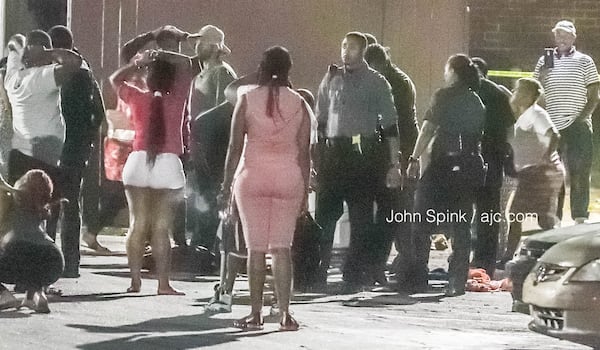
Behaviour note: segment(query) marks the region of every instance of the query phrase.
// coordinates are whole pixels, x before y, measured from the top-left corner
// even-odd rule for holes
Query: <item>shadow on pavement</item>
[[[416,296],[403,294],[399,293],[400,294],[370,295],[362,295],[356,296],[347,301],[341,303],[343,306],[356,307],[385,307],[393,305],[401,306],[402,305],[413,305],[419,303],[439,303],[443,297],[443,295],[439,294],[430,295],[420,294]]]
[[[120,292],[111,292],[109,293],[97,293],[85,294],[73,295],[51,296],[49,297],[49,301],[54,304],[55,303],[62,303],[85,302],[89,302],[108,301],[121,299],[126,298],[138,298],[153,297],[157,295],[153,294],[140,294]]]
[[[14,308],[10,309],[7,309],[0,311],[0,319],[15,319],[31,317],[31,316],[35,315],[34,313],[22,312],[21,311]]]
[[[101,264],[96,263],[94,264],[82,264],[81,263],[80,268],[93,269],[103,270],[112,269],[128,269],[128,267],[127,263],[121,263]]]
[[[261,336],[275,332],[267,330],[248,332],[232,328],[233,319],[214,319],[206,314],[192,315],[154,319],[134,324],[115,327],[109,327],[81,324],[70,324],[66,326],[94,333],[116,334],[123,333],[137,333],[125,337],[94,343],[79,345],[78,348],[90,350],[111,349],[145,350],[152,349],[187,349],[210,346],[236,341],[241,338]],[[193,334],[181,334],[167,335],[168,332],[193,332]]]
[[[190,273],[176,272],[175,273],[171,273],[169,277],[171,281],[194,282],[218,282],[218,276],[202,275]],[[125,271],[95,271],[91,272],[98,275],[127,278],[130,278],[130,274],[129,269]],[[146,271],[142,271],[142,279],[156,279],[156,274]],[[123,267],[127,269],[127,266]],[[105,269],[109,269],[108,267]]]

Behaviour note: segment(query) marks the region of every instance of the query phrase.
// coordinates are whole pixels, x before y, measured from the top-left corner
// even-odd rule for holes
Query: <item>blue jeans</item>
[[[589,204],[590,177],[592,164],[593,150],[592,129],[590,125],[584,121],[576,121],[570,126],[560,131],[561,137],[559,152],[569,176],[570,182],[570,195],[571,217],[574,219],[580,217],[588,218],[589,214],[588,208]],[[563,187],[559,196],[558,211],[557,216],[562,219],[562,211],[564,203],[565,192]]]

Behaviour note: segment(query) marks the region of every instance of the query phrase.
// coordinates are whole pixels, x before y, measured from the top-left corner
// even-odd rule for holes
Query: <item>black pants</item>
[[[352,283],[360,283],[381,265],[382,255],[386,249],[387,235],[391,231],[378,229],[374,224],[373,205],[378,199],[382,202],[378,209],[385,211],[382,199],[376,194],[385,192],[386,151],[381,143],[363,141],[360,151],[349,138],[336,138],[323,145],[320,150],[319,187],[317,194],[316,215],[316,220],[323,229],[320,244],[320,265],[319,269],[321,282],[326,278],[326,273],[330,263],[336,222],[343,213],[343,201],[347,203],[349,211],[350,229],[350,242],[343,268],[343,277],[345,281]]]
[[[386,225],[393,229],[393,240],[395,248],[398,253],[393,262],[391,270],[395,275],[398,282],[404,282],[407,277],[408,269],[414,260],[415,251],[414,240],[412,229],[412,223],[408,218],[414,214],[414,198],[416,187],[416,183],[411,183],[405,182],[402,191],[399,190],[397,206],[393,208],[395,211],[403,214],[403,220],[396,220]],[[391,241],[386,248],[388,255],[391,248]],[[385,258],[387,261],[387,253]]]
[[[417,185],[415,196],[415,212],[421,216],[413,222],[413,231],[415,246],[415,261],[413,267],[413,283],[420,287],[426,286],[428,278],[428,266],[430,246],[431,245],[430,236],[440,231],[447,233],[452,239],[452,247],[453,251],[449,266],[450,281],[456,286],[464,288],[467,279],[471,244],[471,223],[473,216],[473,210],[475,191],[468,188],[468,184],[461,188],[447,187],[439,184],[443,181],[443,174],[435,169],[435,164],[431,164]]]
[[[62,193],[64,198],[68,200],[63,206],[61,225],[61,247],[65,262],[65,272],[69,274],[77,274],[79,269],[80,257],[80,236],[81,224],[80,197],[82,178],[85,166],[69,165],[65,165],[60,168],[62,175]]]
[[[178,201],[174,212],[173,227],[173,238],[175,245],[180,246],[187,246],[186,235],[188,219],[188,213],[189,207],[187,203],[187,194],[182,200]]]
[[[216,239],[217,231],[220,220],[218,214],[217,196],[219,192],[219,184],[215,184],[207,188],[202,188],[196,195],[204,204],[202,209],[196,211],[196,225],[192,239],[192,244],[196,246],[199,245],[203,246],[216,253],[218,250],[216,246]],[[204,181],[197,179],[199,183]]]
[[[111,225],[120,210],[127,207],[127,203],[123,183],[119,181],[104,180],[99,198],[99,203],[98,214],[92,221],[91,217],[87,223],[88,231],[93,234],[98,234],[103,228]]]
[[[493,276],[497,259],[496,255],[498,247],[499,229],[499,223],[495,219],[501,214],[500,203],[500,188],[486,186],[477,191],[476,204],[476,214],[475,219],[477,237],[474,244],[473,250],[474,254],[473,265],[477,267],[485,269],[490,276]],[[486,220],[482,220],[484,216],[488,216]]]
[[[593,139],[591,127],[585,121],[577,121],[565,129],[560,131],[561,136],[559,152],[564,163],[570,180],[570,198],[571,216],[573,219],[578,218],[588,218],[589,214],[589,204],[590,178],[593,156]],[[565,198],[565,187],[564,184],[560,192],[557,216],[562,219],[563,209]]]
[[[21,239],[16,239],[7,244],[3,253],[0,257],[0,283],[18,284],[22,286],[27,290],[39,290],[43,287],[52,284],[58,280],[63,270],[63,259],[60,251],[52,242],[48,241],[40,243],[34,243]]]

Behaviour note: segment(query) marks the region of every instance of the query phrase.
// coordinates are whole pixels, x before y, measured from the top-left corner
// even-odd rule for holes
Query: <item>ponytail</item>
[[[263,57],[259,67],[259,71],[258,84],[262,86],[266,85],[268,88],[268,96],[266,108],[266,114],[273,119],[275,110],[276,109],[281,118],[281,112],[279,108],[279,87],[285,86],[291,88],[292,86],[289,80],[289,72],[292,62],[287,49],[279,46],[275,46],[268,49],[263,53]]]
[[[275,106],[281,118],[281,112],[279,108],[279,85],[273,83],[273,81],[268,84],[268,96],[266,110],[268,116],[272,118],[274,117],[274,112]],[[277,76],[274,76],[273,80],[275,80]]]
[[[165,141],[165,129],[163,113],[163,94],[159,91],[155,91],[151,101],[150,110],[149,122],[145,131],[145,146],[147,153],[147,164],[152,167],[155,163],[158,154]]]

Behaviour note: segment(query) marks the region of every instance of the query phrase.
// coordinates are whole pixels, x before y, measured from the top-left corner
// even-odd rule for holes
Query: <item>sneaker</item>
[[[588,218],[586,217],[578,217],[574,218],[575,223],[578,224],[582,224],[587,223]]]
[[[214,300],[212,299],[205,307],[205,311],[211,313],[230,313],[232,310],[232,294],[221,294],[218,299]]]

